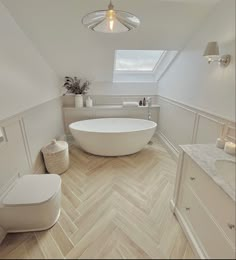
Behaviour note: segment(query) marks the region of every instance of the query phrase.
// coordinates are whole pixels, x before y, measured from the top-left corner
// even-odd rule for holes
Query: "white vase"
[[[75,107],[83,107],[83,96],[84,95],[79,94],[75,95]]]

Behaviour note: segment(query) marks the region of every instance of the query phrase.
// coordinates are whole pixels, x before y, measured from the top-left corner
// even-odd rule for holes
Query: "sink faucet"
[[[147,98],[148,110],[148,120],[151,120],[151,112],[152,98],[150,97]]]

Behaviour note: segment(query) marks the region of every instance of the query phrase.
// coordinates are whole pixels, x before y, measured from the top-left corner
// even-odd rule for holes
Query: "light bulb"
[[[109,23],[109,28],[112,32],[113,31],[114,21],[115,20],[110,20]]]
[[[111,9],[107,11],[107,16],[109,28],[110,31],[113,31],[114,26],[114,22],[115,14],[114,10]]]

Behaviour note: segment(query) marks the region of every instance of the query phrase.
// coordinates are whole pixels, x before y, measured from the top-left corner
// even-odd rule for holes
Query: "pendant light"
[[[83,17],[82,22],[83,25],[92,30],[96,32],[109,33],[117,33],[126,32],[138,27],[140,24],[140,20],[134,15],[130,13],[124,11],[116,10],[115,11],[114,6],[110,0],[110,3],[107,10],[100,10],[89,13]]]

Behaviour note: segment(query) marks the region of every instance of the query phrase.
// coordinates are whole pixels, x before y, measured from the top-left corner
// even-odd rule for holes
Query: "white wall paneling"
[[[235,141],[235,122],[230,121],[221,117],[218,117],[209,113],[205,111],[199,110],[193,107],[188,106],[179,102],[163,97],[159,96],[158,101],[160,108],[160,112],[158,124],[158,132],[161,139],[167,146],[176,158],[178,156],[179,146],[183,144],[204,143],[215,143],[217,138],[224,132],[225,136],[230,140]]]
[[[224,128],[225,124],[219,121],[204,115],[200,114],[198,116],[198,122],[196,126],[196,134],[194,138],[193,143],[201,144],[204,143],[215,143],[217,138],[220,137],[221,133]]]
[[[228,124],[230,125],[226,126],[225,132],[226,130],[225,134],[226,138],[227,138],[231,141],[236,143],[236,130],[235,132],[236,127],[236,123],[231,123],[233,124]]]
[[[24,115],[23,120],[26,134],[29,145],[30,153],[33,160],[33,169],[37,170],[37,165],[39,164],[41,159],[40,152],[41,147],[48,143],[50,141],[55,138],[57,139],[61,139],[64,132],[63,120],[61,104],[61,98],[57,99],[54,99],[41,105],[27,111]]]
[[[196,114],[196,112],[185,107],[180,104],[174,103],[171,101],[167,101],[166,99],[160,98],[159,101],[160,107],[159,130],[174,146],[178,151],[178,145],[185,143],[192,143],[193,134]]]
[[[0,127],[3,131],[4,141],[0,143],[0,189],[9,182],[12,178],[18,174],[41,173],[44,171],[40,149],[46,144],[54,138],[61,138],[64,134],[61,105],[61,99],[55,99],[51,101],[35,107],[8,119],[9,118],[0,121]]]
[[[4,142],[0,144],[0,184],[0,188],[6,184],[15,176],[19,173],[24,174],[30,173],[30,166],[31,168],[30,160],[27,156],[27,146],[24,137],[21,118],[17,117],[12,119],[1,124],[1,126],[4,130],[5,135],[6,133],[6,138]]]

